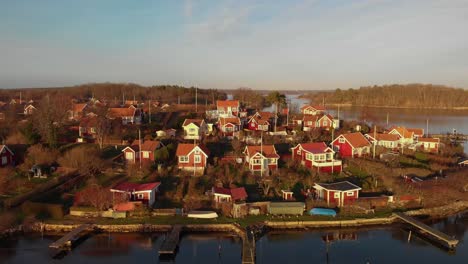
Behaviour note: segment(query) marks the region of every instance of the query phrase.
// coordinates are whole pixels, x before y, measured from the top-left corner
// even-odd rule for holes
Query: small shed
[[[305,209],[305,203],[301,202],[271,202],[268,208],[268,213],[272,215],[303,215],[303,213]]]

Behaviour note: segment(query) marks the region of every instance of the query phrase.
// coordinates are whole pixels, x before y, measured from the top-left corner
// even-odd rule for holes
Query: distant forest
[[[326,104],[337,104],[357,106],[391,107],[408,108],[430,108],[453,109],[468,109],[468,90],[437,85],[423,84],[407,84],[405,85],[395,85],[373,86],[362,87],[358,89],[352,89],[345,90],[337,89],[333,92],[318,92],[306,94],[302,97],[310,99],[312,103],[321,104],[324,100]]]
[[[91,83],[87,84],[68,87],[42,88],[5,89],[0,89],[0,101],[7,101],[13,98],[19,98],[20,92],[23,100],[33,100],[37,101],[42,98],[47,94],[52,97],[56,95],[62,97],[67,97],[79,99],[89,98],[93,97],[100,100],[105,99],[110,101],[113,100],[120,102],[125,98],[125,100],[157,100],[166,103],[176,103],[180,100],[180,104],[190,104],[195,102],[196,88],[171,85],[143,86],[137,84],[127,83]],[[198,103],[202,104],[206,103],[211,104],[216,100],[226,98],[226,94],[215,89],[198,89],[197,93]]]

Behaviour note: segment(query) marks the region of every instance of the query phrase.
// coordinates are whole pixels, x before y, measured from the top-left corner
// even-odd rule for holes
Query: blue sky
[[[228,88],[249,87],[257,89],[328,89],[357,87],[365,85],[420,82],[468,87],[468,0],[391,0],[340,0],[305,0],[283,1],[259,0],[219,0],[215,1],[179,0],[158,1],[142,0],[0,0],[0,88],[62,86],[93,82],[136,82],[144,85],[173,84],[211,88]]]

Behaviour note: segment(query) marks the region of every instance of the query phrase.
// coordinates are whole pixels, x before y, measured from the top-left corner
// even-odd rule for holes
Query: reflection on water
[[[330,263],[465,263],[468,258],[468,247],[466,243],[468,236],[468,213],[435,222],[433,226],[460,239],[460,243],[455,253],[451,253],[441,250],[425,240],[413,235],[411,241],[407,242],[408,232],[398,226],[330,230],[279,232],[271,232],[257,241],[257,263]],[[85,241],[62,259],[58,260],[49,258],[47,247],[49,243],[56,240],[59,236],[51,236],[29,235],[0,241],[0,263],[135,263],[166,263],[158,258],[157,250],[164,239],[164,234],[152,234],[127,233],[123,234],[102,234],[94,236]],[[239,263],[241,256],[241,244],[239,238],[224,234],[189,234],[182,237],[178,254],[168,263]]]

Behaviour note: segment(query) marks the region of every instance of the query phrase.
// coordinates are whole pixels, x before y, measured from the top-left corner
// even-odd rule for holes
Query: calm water
[[[449,253],[428,242],[413,235],[411,242],[407,242],[408,233],[397,226],[373,228],[309,231],[282,233],[270,233],[257,241],[257,263],[328,263],[353,263],[419,263],[467,263],[468,257],[468,231],[468,213],[460,216],[444,220],[433,225],[439,229],[462,240],[455,253]],[[51,259],[48,254],[47,245],[59,237],[47,236],[43,238],[39,235],[18,237],[13,239],[1,241],[0,250],[0,263],[134,263],[138,262],[143,263],[240,263],[241,253],[241,244],[239,239],[225,234],[192,234],[183,236],[178,254],[173,262],[162,261],[158,259],[157,250],[165,236],[161,234],[102,234],[89,238],[62,259]],[[325,236],[336,239],[327,244]]]

